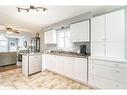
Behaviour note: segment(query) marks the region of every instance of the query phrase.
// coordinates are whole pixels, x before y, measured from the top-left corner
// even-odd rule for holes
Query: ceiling
[[[118,8],[122,6],[43,6],[41,7],[46,7],[48,10],[44,12],[39,11],[41,12],[32,11],[28,13],[29,12],[18,12],[16,8],[18,6],[0,6],[0,24],[5,25],[13,25],[18,26],[22,28],[24,28],[28,30],[28,32],[34,33],[36,32],[40,32],[42,29],[43,28],[58,22],[75,16],[85,13],[90,11],[94,13],[92,14],[97,14],[112,10]]]

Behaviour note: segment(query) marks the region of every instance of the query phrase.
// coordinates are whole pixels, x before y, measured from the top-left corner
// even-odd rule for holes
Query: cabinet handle
[[[94,68],[94,66],[91,67]]]
[[[116,66],[119,66],[119,64],[116,64]]]
[[[106,41],[106,39],[104,37],[102,40]]]
[[[116,70],[117,73],[119,73],[119,70]]]
[[[117,87],[119,87],[118,83],[116,86]]]

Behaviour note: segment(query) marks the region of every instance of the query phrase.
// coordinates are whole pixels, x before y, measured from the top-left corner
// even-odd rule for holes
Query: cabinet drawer
[[[127,76],[125,76],[127,71],[127,69],[125,68],[120,68],[105,66],[101,65],[89,64],[89,73],[92,74],[103,77],[109,79],[115,80],[120,82],[127,83]]]
[[[121,68],[127,68],[127,63],[121,62],[120,62],[116,60],[116,62],[114,61],[112,61],[108,59],[101,59],[103,58],[98,59],[94,58],[96,59],[89,59],[89,64],[95,64],[107,66],[111,66]]]
[[[88,84],[95,87],[105,89],[123,89],[127,88],[127,84],[123,84],[116,81],[111,80],[104,78],[95,76],[91,74],[90,73],[89,78]]]

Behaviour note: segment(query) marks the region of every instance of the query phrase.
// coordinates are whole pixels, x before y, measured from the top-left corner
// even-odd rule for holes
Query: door
[[[124,58],[124,43],[125,45],[124,41],[125,35],[124,37],[125,33],[125,10],[121,10],[119,11],[113,12],[106,15],[106,56],[108,57],[123,58]]]
[[[29,58],[29,74],[32,74],[38,72],[42,70],[42,55],[30,55]]]

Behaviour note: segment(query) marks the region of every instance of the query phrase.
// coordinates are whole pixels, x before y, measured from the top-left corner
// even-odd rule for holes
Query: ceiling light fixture
[[[31,10],[42,11],[44,12],[45,11],[49,9],[42,7],[36,7],[32,5],[28,6],[27,8],[25,7],[15,7],[19,10],[17,11],[20,12],[24,10],[28,12]]]
[[[12,34],[12,31],[8,31],[5,33],[9,34]]]

